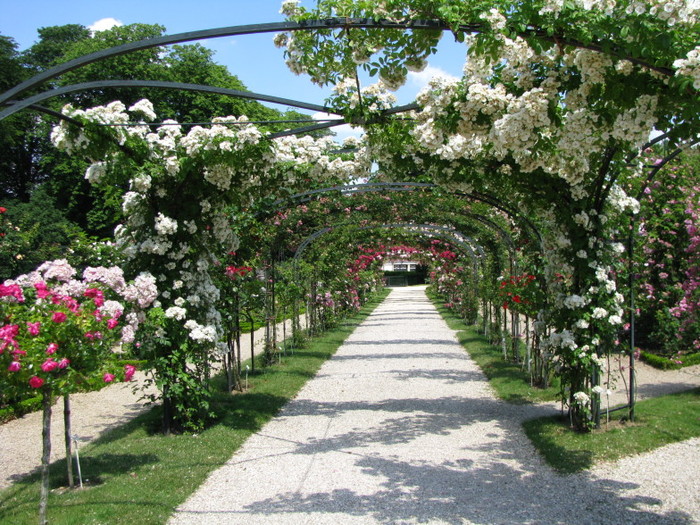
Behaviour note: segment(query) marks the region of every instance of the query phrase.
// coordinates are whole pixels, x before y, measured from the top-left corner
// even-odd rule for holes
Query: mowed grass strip
[[[578,433],[571,430],[566,416],[557,416],[534,419],[524,423],[525,432],[547,463],[563,475],[587,470],[597,463],[616,460],[631,455],[647,452],[666,445],[700,436],[700,388],[685,392],[663,396],[638,402],[635,406],[635,422],[625,420],[628,411],[624,410],[611,414],[609,424],[603,407],[601,428],[588,433]],[[447,323],[457,334],[458,339],[472,358],[477,362],[500,398],[513,403],[541,402],[557,399],[558,388],[538,389],[530,386],[528,374],[517,364],[504,361],[501,350],[491,344],[472,326],[468,326],[458,317],[443,305],[436,296],[430,295],[432,300]]]
[[[49,501],[49,521],[52,525],[125,524],[165,524],[175,508],[189,497],[212,471],[224,464],[252,433],[277,414],[281,407],[291,399],[354,330],[388,294],[390,290],[383,290],[356,315],[340,323],[337,328],[311,340],[305,348],[289,353],[280,363],[249,376],[250,389],[246,393],[231,395],[224,392],[225,381],[221,377],[222,392],[215,395],[214,402],[219,418],[217,422],[201,433],[164,436],[159,433],[161,412],[157,407],[106,434],[94,443],[80,448],[82,475],[87,487],[80,490],[67,490],[60,488],[66,485],[65,459],[51,465],[51,493]],[[18,481],[0,494],[0,523],[4,525],[35,525],[38,519],[39,475],[32,475]],[[38,433],[25,439],[42,439]],[[62,447],[63,443],[56,442],[52,447]]]
[[[601,428],[588,433],[577,433],[570,430],[566,417],[548,417],[531,420],[524,423],[526,433],[547,463],[560,473],[567,474],[583,471],[600,462],[616,460],[626,456],[647,452],[666,445],[700,436],[700,388],[685,392],[657,397],[638,402],[635,406],[635,420],[631,422],[622,419],[618,412],[607,424],[604,413]]]

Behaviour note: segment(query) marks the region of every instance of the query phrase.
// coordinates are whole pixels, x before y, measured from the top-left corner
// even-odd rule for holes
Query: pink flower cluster
[[[119,327],[123,309],[120,303],[106,298],[104,284],[120,295],[130,295],[140,306],[149,305],[156,296],[155,281],[150,275],[141,274],[133,285],[125,284],[122,270],[113,268],[88,268],[83,275],[93,280],[74,280],[75,270],[64,260],[43,263],[36,271],[0,285],[0,318],[6,323],[0,326],[0,360],[14,382],[28,384],[30,388],[40,388],[62,373],[69,373],[72,369],[71,352],[75,351],[81,354],[87,352],[100,357],[96,360],[78,360],[77,362],[97,363],[97,367],[108,366],[102,357],[109,356],[113,346],[120,338],[119,332],[112,333]],[[115,374],[98,370],[82,369],[77,371],[82,375],[100,372],[105,383],[115,381]],[[124,329],[131,333],[136,330],[140,317],[131,313]],[[124,378],[131,381],[136,369],[131,364],[124,368]]]

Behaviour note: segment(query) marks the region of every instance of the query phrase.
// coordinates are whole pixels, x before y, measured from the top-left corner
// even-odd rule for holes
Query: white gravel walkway
[[[562,476],[553,473],[541,460],[521,430],[522,419],[553,410],[549,406],[524,408],[498,401],[478,368],[457,343],[454,335],[418,287],[396,289],[354,333],[282,413],[251,438],[173,515],[170,524],[397,524],[530,523],[553,524],[679,524],[700,523],[699,440],[690,441],[600,467],[582,475]]]

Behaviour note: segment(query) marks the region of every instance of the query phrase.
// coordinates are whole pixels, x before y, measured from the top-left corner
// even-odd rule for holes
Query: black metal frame
[[[72,60],[49,69],[0,94],[0,107],[9,106],[0,112],[0,120],[27,108],[79,125],[74,119],[39,105],[41,101],[63,94],[84,90],[108,87],[143,87],[190,90],[264,101],[333,114],[333,109],[325,106],[243,91],[192,84],[150,81],[104,81],[90,82],[57,88],[17,101],[18,96],[37,87],[46,81],[86,65],[108,58],[146,49],[185,42],[248,34],[336,29],[367,28],[453,31],[457,33],[473,33],[481,31],[484,27],[481,22],[453,28],[443,22],[435,20],[392,21],[363,18],[335,18],[308,20],[301,22],[281,22],[224,27],[169,35],[129,43],[92,53]],[[647,63],[625,55],[624,50],[612,42],[597,44],[586,44],[547,34],[537,27],[524,27],[517,32],[522,36],[535,36],[558,44],[571,45],[621,57],[667,76],[675,74],[672,69]],[[541,235],[533,223],[510,208],[494,196],[475,193],[461,195],[489,204],[519,222],[542,243]],[[313,124],[294,129],[270,134],[267,138],[273,138],[330,128],[348,122],[344,118]],[[652,169],[647,180],[647,185],[663,167],[680,153],[679,149],[664,158],[660,164]],[[405,111],[418,109],[414,103],[385,111],[378,119]],[[396,183],[397,187],[388,191],[403,191],[398,186],[436,187],[436,185],[413,183]],[[686,146],[699,143],[700,138],[688,139]],[[634,402],[632,392],[630,398],[630,415],[633,416]],[[351,187],[336,187],[335,190],[349,192]],[[634,304],[633,288],[630,282],[631,304]],[[664,138],[660,137],[650,142],[648,147]],[[631,349],[633,353],[634,337],[632,329]]]

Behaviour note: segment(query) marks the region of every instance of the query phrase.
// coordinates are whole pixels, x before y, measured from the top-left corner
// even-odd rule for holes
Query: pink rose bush
[[[145,288],[125,282],[122,271],[118,268],[86,268],[81,279],[76,278],[77,272],[64,259],[45,263],[31,273],[0,284],[0,384],[4,392],[18,392],[50,386],[54,394],[71,393],[89,384],[106,384],[118,379],[131,380],[136,370],[131,364],[121,369],[116,362],[120,343],[131,341],[143,316],[139,311],[153,302],[157,293],[151,286]],[[146,276],[139,276],[140,281],[146,280]]]

